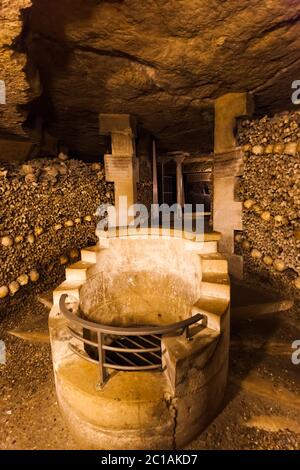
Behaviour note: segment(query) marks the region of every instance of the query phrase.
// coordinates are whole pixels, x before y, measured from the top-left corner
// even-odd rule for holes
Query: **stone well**
[[[96,449],[163,449],[181,448],[202,431],[220,409],[226,384],[228,364],[230,287],[227,271],[227,262],[217,251],[218,233],[206,234],[203,240],[198,240],[195,235],[172,231],[167,234],[160,230],[150,238],[147,231],[133,232],[119,230],[117,234],[100,232],[98,245],[81,251],[81,261],[67,268],[65,281],[54,292],[54,305],[51,311],[49,321],[56,388],[59,405],[73,435],[81,448]],[[61,312],[59,302],[62,294],[67,294],[84,319],[95,324],[126,328],[165,326],[191,319],[196,314],[202,314],[203,318],[187,339],[186,331],[161,335],[161,366],[155,370],[129,371],[106,368],[106,380],[99,388],[99,364],[90,362],[74,353],[75,348],[81,346],[83,356],[88,356],[89,349],[72,337],[68,328],[69,321]]]

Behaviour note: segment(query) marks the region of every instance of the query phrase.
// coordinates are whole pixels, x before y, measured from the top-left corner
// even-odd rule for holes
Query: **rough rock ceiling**
[[[96,155],[103,150],[103,143],[98,134],[98,113],[131,113],[136,115],[141,125],[157,137],[162,149],[211,152],[213,143],[213,106],[215,98],[229,91],[250,91],[255,97],[257,114],[274,113],[291,107],[291,82],[300,78],[300,0],[252,0],[248,1],[228,0],[132,0],[32,0],[33,5],[24,13],[25,23],[22,39],[31,66],[35,65],[39,71],[43,88],[42,97],[29,106],[31,119],[38,112],[42,112],[47,126],[54,132],[73,150],[81,154]],[[26,72],[36,95],[38,88],[36,74]],[[19,93],[16,89],[16,103],[24,103],[24,86]],[[11,132],[20,133],[17,120],[12,120]],[[10,3],[28,4],[29,0],[11,0]],[[32,92],[27,91],[28,102],[32,101]]]

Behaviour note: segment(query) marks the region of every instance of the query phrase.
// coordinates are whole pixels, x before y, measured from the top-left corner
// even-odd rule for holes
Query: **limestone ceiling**
[[[213,105],[215,98],[229,91],[250,91],[255,97],[257,113],[274,113],[291,107],[291,82],[300,78],[300,2],[296,0],[252,0],[248,1],[228,0],[123,0],[118,1],[84,0],[33,0],[33,6],[25,12],[24,47],[32,64],[39,69],[44,95],[29,110],[42,109],[47,124],[71,149],[80,154],[96,155],[103,150],[103,143],[98,133],[98,113],[131,113],[136,115],[140,124],[158,138],[161,147],[168,150],[211,151],[213,143]],[[28,93],[28,101],[33,99]]]

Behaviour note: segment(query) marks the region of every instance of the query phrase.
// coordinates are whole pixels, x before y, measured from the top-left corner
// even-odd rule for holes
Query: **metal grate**
[[[189,340],[201,329],[206,325],[206,317],[201,314],[197,314],[183,321],[174,324],[158,326],[119,327],[98,324],[79,317],[68,309],[65,303],[68,296],[64,294],[60,297],[60,309],[64,316],[68,319],[72,326],[67,327],[71,337],[83,344],[83,349],[79,348],[71,342],[69,344],[70,349],[76,354],[87,361],[97,364],[99,368],[99,380],[98,387],[102,388],[108,378],[107,369],[114,369],[124,371],[143,371],[157,369],[161,369],[162,363],[161,338],[166,334],[171,335],[185,334],[186,339]],[[81,327],[81,332],[77,330]]]
[[[156,335],[150,335],[146,336],[133,336],[121,337],[112,342],[111,346],[115,349],[111,350],[106,349],[106,362],[111,365],[136,366],[134,367],[153,366],[160,369],[161,365],[161,337]],[[117,352],[116,348],[120,349]]]

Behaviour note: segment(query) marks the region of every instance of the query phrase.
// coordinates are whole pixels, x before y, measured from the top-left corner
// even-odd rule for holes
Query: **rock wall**
[[[95,212],[101,203],[113,202],[113,185],[105,183],[103,167],[98,163],[88,164],[75,160],[67,160],[65,154],[60,154],[58,158],[32,160],[22,165],[7,163],[0,164],[0,303],[11,300],[11,296],[20,295],[32,288],[39,289],[52,288],[63,276],[66,265],[79,259],[79,248],[98,242],[95,236],[96,220]]]
[[[243,253],[245,270],[246,275],[256,274],[263,280],[267,280],[273,285],[300,298],[300,165],[300,112],[291,112],[277,115],[271,118],[265,117],[258,120],[247,120],[243,121],[238,137],[239,144],[243,146],[244,154],[244,172],[238,189],[244,207],[243,214],[243,232],[236,234],[236,250]]]
[[[27,8],[31,7],[33,1],[29,0],[1,0],[0,5],[0,80],[5,81],[6,91],[6,105],[0,105],[0,133],[16,135],[22,137],[26,136],[22,126],[25,120],[26,115],[22,111],[22,105],[25,105],[36,96],[40,94],[40,85],[37,71],[30,67],[26,54],[19,45],[18,42],[22,35],[23,25],[22,13]],[[29,82],[34,86],[31,88]]]

